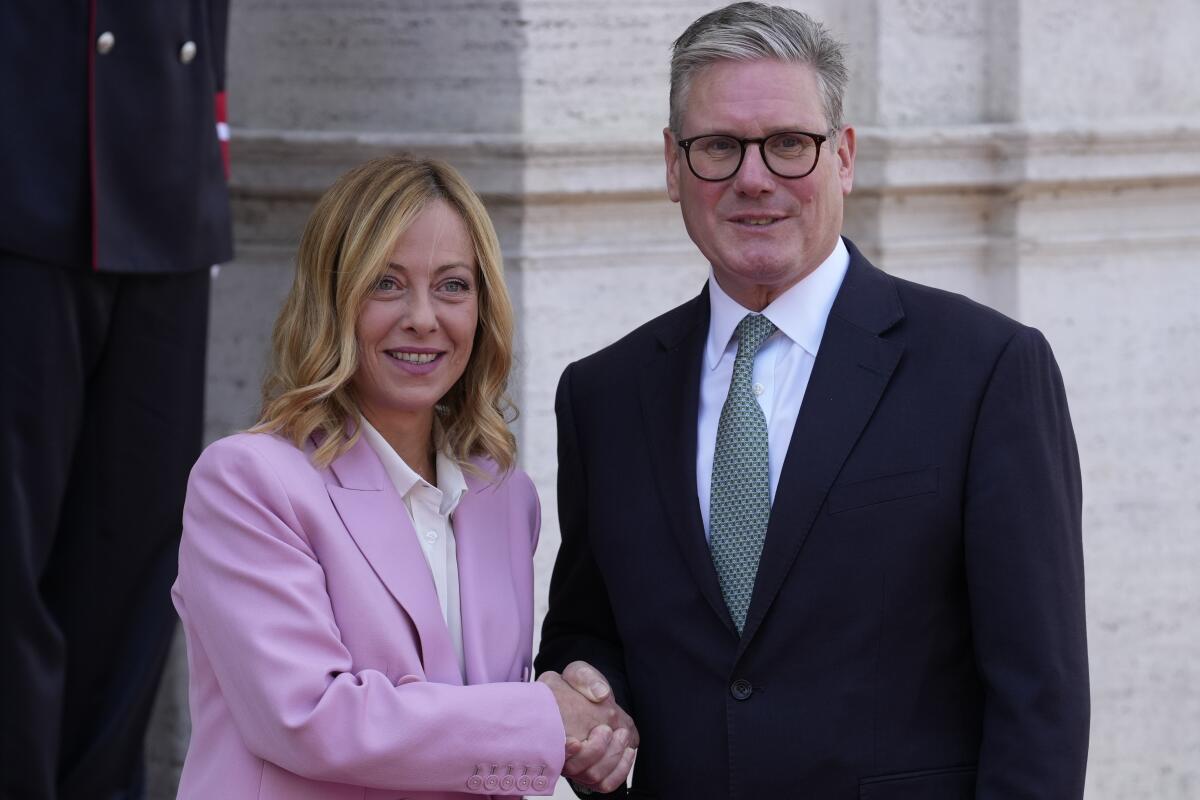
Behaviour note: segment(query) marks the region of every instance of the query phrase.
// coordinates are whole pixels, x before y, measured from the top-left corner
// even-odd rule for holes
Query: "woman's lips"
[[[392,350],[384,351],[391,361],[401,369],[410,374],[417,375],[427,374],[435,370],[444,356],[444,352],[425,348],[412,348],[414,349]]]

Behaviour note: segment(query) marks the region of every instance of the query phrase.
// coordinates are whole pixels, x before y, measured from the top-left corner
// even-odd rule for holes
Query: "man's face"
[[[669,129],[664,132],[669,197],[680,203],[687,232],[712,265],[720,286],[744,307],[759,310],[822,263],[833,250],[842,227],[844,196],[852,189],[855,131],[847,126],[834,141],[823,143],[815,170],[803,178],[782,178],[768,171],[757,145],[750,144],[737,174],[720,182],[703,181],[690,172],[684,153]],[[701,70],[693,77],[682,121],[682,139],[708,134],[725,134],[738,138],[759,138],[785,131],[803,131],[828,135],[829,131],[814,70],[806,65],[764,60],[748,62],[719,61]]]

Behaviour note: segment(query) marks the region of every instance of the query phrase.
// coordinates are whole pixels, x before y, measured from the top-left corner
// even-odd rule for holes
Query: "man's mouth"
[[[782,220],[782,217],[760,216],[745,216],[732,218],[732,222],[741,225],[756,227],[765,227],[770,226]]]

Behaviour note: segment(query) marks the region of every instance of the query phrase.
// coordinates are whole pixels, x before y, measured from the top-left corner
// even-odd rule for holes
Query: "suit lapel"
[[[442,614],[431,572],[419,545],[408,513],[376,455],[361,435],[351,450],[334,461],[330,468],[340,485],[330,483],[327,487],[330,497],[350,535],[380,580],[412,620],[417,630],[422,661],[428,681],[461,685],[462,680],[445,621]]]
[[[663,506],[684,559],[709,604],[735,636],[736,632],[722,596],[718,579],[704,533],[696,487],[696,444],[700,373],[709,319],[708,287],[699,296],[668,321],[658,333],[660,349],[643,367],[640,378],[641,397],[646,426],[646,439]]]
[[[509,679],[507,675],[495,673],[488,665],[509,665],[517,653],[496,652],[501,643],[521,641],[519,612],[508,571],[497,568],[510,562],[509,537],[504,535],[505,525],[496,516],[505,512],[491,500],[495,496],[487,480],[465,472],[469,489],[453,513],[454,529],[459,575],[459,589],[465,668],[468,685]],[[497,576],[504,576],[498,583]]]
[[[892,280],[869,264],[850,242],[851,263],[830,314],[780,476],[739,653],[744,650],[760,624],[804,544],[828,491],[882,396],[901,357],[904,346],[879,336],[904,316]]]

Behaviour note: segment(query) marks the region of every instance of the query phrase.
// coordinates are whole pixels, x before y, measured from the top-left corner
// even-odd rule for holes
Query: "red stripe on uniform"
[[[215,122],[219,125],[227,123],[227,99],[226,92],[220,91],[215,94],[214,102]],[[228,139],[218,136],[225,178],[229,181],[231,166],[230,148]]]

